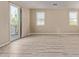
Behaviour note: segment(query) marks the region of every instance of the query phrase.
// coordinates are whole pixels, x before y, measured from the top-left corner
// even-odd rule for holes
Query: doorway
[[[20,14],[20,7],[19,7],[16,5],[11,3],[10,6],[10,40],[12,41],[20,38],[20,32],[21,34],[20,29],[21,29],[20,24],[21,23],[20,20],[21,20],[20,17],[21,19]]]

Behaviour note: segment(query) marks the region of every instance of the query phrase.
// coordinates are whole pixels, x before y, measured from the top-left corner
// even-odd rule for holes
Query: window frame
[[[78,11],[76,10],[69,10],[69,26],[78,26]],[[71,18],[70,16],[70,12],[71,14],[72,12],[76,12],[77,14],[75,18]],[[76,23],[72,25],[71,23],[72,21],[75,22],[76,22]],[[75,20],[70,20],[72,19],[77,19]]]
[[[45,18],[46,14],[45,11],[36,11],[36,25],[39,26],[44,26],[45,24]],[[39,23],[38,20],[38,15],[37,15],[39,12],[40,14],[43,13],[43,17],[44,15],[42,22],[43,20],[43,23]]]

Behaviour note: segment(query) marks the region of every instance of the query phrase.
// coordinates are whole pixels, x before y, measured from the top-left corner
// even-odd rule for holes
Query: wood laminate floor
[[[31,35],[31,36],[17,40],[13,42],[12,42],[9,44],[5,46],[0,48],[0,57],[64,57],[75,56],[73,57],[78,56],[79,56],[79,35]]]

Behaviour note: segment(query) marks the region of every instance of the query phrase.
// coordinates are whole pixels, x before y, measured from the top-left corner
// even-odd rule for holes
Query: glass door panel
[[[13,4],[10,4],[10,37],[11,41],[15,40],[20,38],[20,8],[17,6]]]

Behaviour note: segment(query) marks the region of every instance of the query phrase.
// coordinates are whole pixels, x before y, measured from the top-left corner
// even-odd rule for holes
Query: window
[[[43,12],[36,12],[36,25],[41,26],[45,24],[45,13]]]
[[[77,13],[78,15],[77,11],[70,11],[69,14],[69,25],[73,26],[77,26],[78,24],[78,20],[77,17],[78,19],[77,15],[78,17]]]

